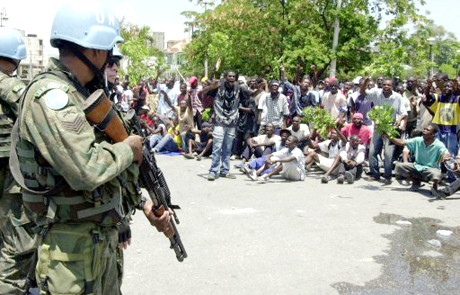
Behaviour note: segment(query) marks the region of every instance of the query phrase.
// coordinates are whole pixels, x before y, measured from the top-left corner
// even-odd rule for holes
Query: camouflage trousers
[[[118,234],[116,227],[102,227],[88,221],[87,223],[74,224],[56,223],[45,229],[46,233],[38,248],[38,260],[36,268],[36,278],[42,294],[83,294],[106,295],[120,295],[119,277],[119,269],[117,263],[117,256]]]
[[[35,246],[35,235],[32,230],[34,224],[31,220],[32,216],[28,210],[23,206],[22,198],[19,187],[14,181],[9,170],[8,164],[0,167],[0,183],[2,195],[0,198],[0,236],[2,240],[2,245],[0,253],[0,294],[23,294],[25,281],[33,262],[33,253]]]

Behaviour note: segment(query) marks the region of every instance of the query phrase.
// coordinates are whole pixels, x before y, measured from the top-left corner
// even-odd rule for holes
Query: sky
[[[204,7],[195,5],[196,1],[191,2],[188,0],[128,0],[99,0],[97,1],[111,7],[117,16],[126,18],[139,25],[149,25],[153,31],[165,32],[165,40],[180,40],[188,37],[188,33],[184,33],[186,19],[180,12],[192,10],[197,11],[204,11]],[[5,8],[8,19],[3,25],[15,28],[25,30],[26,34],[35,34],[44,39],[45,48],[45,52],[49,53],[53,51],[48,41],[54,16],[59,7],[70,0],[0,0],[0,10]],[[435,24],[444,26],[446,30],[452,32],[456,35],[458,40],[460,40],[460,17],[459,17],[460,0],[426,0],[426,5],[419,10],[424,14],[427,10],[432,13],[428,16],[435,20]]]

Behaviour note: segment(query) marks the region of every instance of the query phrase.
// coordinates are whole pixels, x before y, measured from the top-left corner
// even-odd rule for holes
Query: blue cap
[[[54,19],[51,32],[50,42],[53,47],[58,47],[60,40],[64,40],[78,45],[84,48],[102,50],[108,51],[112,50],[117,43],[123,42],[123,38],[120,35],[120,28],[118,20],[113,12],[105,6],[96,2],[88,1],[79,1],[66,4],[59,9]]]
[[[113,48],[112,52],[112,56],[116,58],[122,59],[123,58],[123,54],[122,54],[120,49],[116,44]]]
[[[12,28],[0,27],[0,57],[7,58],[15,60],[21,60],[27,57],[27,49],[24,41],[20,32]]]

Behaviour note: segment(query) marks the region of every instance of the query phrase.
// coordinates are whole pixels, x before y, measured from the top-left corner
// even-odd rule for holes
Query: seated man
[[[161,152],[159,153],[166,152],[178,152],[182,145],[182,142],[180,134],[180,127],[178,123],[177,116],[173,116],[170,127],[167,134],[152,148],[152,151],[156,153]]]
[[[267,181],[273,176],[279,174],[284,178],[288,180],[301,181],[305,180],[305,159],[302,151],[297,147],[298,139],[292,135],[287,138],[286,143],[286,147],[281,150],[270,155],[267,159],[264,166],[257,171],[257,175],[261,175],[263,171],[272,168],[274,169],[268,174],[264,174],[257,179],[263,181]]]
[[[249,138],[247,141],[247,146],[243,153],[243,158],[247,161],[249,161],[253,154],[258,158],[264,155],[268,155],[274,152],[275,147],[277,143],[281,140],[280,136],[274,134],[275,127],[272,123],[268,123],[266,127],[266,134],[255,137]]]
[[[154,116],[152,120],[153,122],[152,126],[150,126],[146,124],[144,126],[147,130],[150,135],[149,141],[150,149],[152,149],[160,142],[162,138],[166,135],[167,131],[165,124],[162,122],[158,116]]]
[[[349,124],[341,129],[341,132],[346,136],[344,137],[349,138],[353,135],[358,135],[361,140],[361,144],[365,146],[368,150],[369,147],[373,132],[372,128],[363,124],[363,114],[359,113],[355,113],[353,116],[352,120],[352,124]]]
[[[195,139],[195,135],[200,135],[201,131],[197,129],[189,127],[191,126],[185,123],[184,127],[185,131],[186,131],[184,136],[183,134],[183,145],[184,155],[183,153],[184,158],[189,159],[194,159],[193,153],[193,149],[196,145]]]
[[[434,189],[431,190],[432,195],[436,197],[438,199],[444,199],[455,194],[459,189],[460,191],[460,178],[458,178],[458,174],[460,173],[460,158],[458,155],[455,160],[453,159],[446,163],[444,163],[448,168],[457,178],[454,182],[451,183],[447,186],[436,190]]]
[[[148,126],[152,127],[153,125],[153,119],[155,115],[150,109],[147,105],[145,105],[141,107],[139,111],[139,119],[142,125],[142,127]],[[148,130],[146,130],[147,132],[148,134]]]
[[[309,138],[310,132],[309,128],[307,124],[301,124],[301,117],[299,116],[295,116],[292,121],[292,125],[288,128],[291,132],[291,134],[297,137],[299,141],[298,146],[302,151],[307,144],[307,139]]]
[[[212,131],[211,124],[207,122],[203,122],[205,123],[202,123],[202,129],[200,135],[200,140],[199,142],[195,142],[195,151],[197,154],[196,159],[197,161],[201,161],[202,157],[209,157],[212,153],[212,143],[213,145]]]
[[[249,177],[253,180],[257,180],[257,176],[256,171],[263,167],[269,155],[265,155],[263,156],[255,159],[248,163],[245,163],[243,167],[243,172]],[[280,133],[281,140],[280,141],[276,146],[276,151],[279,151],[286,147],[286,141],[287,139],[291,134],[290,130],[286,129],[282,129]],[[267,171],[262,172],[267,174]]]
[[[411,180],[412,184],[411,190],[416,191],[421,187],[421,181],[433,181],[432,193],[436,194],[438,184],[441,179],[440,163],[451,158],[450,154],[444,144],[440,140],[436,139],[437,126],[433,124],[429,124],[423,131],[423,136],[406,140],[395,138],[390,140],[395,144],[401,146],[406,146],[413,155],[415,159],[415,163],[404,162],[404,163],[396,163],[395,174]]]
[[[311,151],[307,153],[306,164],[309,169],[313,163],[316,163],[320,169],[326,172],[331,168],[335,158],[339,155],[339,153],[342,148],[346,143],[346,138],[336,130],[331,130],[328,140],[319,143],[315,147],[310,141],[309,146],[315,148],[313,149],[317,151]]]
[[[338,166],[338,173],[337,184],[343,184],[345,179],[351,185],[355,180],[360,178],[363,170],[362,167],[362,163],[364,162],[366,150],[364,146],[360,144],[362,140],[356,135],[352,135],[349,141],[346,145],[340,152],[339,156],[340,162]],[[336,168],[334,166],[329,170],[333,170]]]

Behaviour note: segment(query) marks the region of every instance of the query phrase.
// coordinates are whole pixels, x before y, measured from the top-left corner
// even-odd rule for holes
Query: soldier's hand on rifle
[[[143,159],[143,137],[142,137],[138,135],[131,135],[122,142],[124,142],[128,144],[131,148],[133,152],[134,156],[134,160],[137,164],[141,164]]]
[[[147,200],[144,206],[143,210],[145,215],[151,224],[152,225],[156,227],[159,232],[163,232],[168,238],[170,238],[174,235],[174,231],[171,222],[171,218],[172,212],[170,211],[164,211],[162,215],[159,217],[156,216],[153,207],[153,203],[151,200]]]

